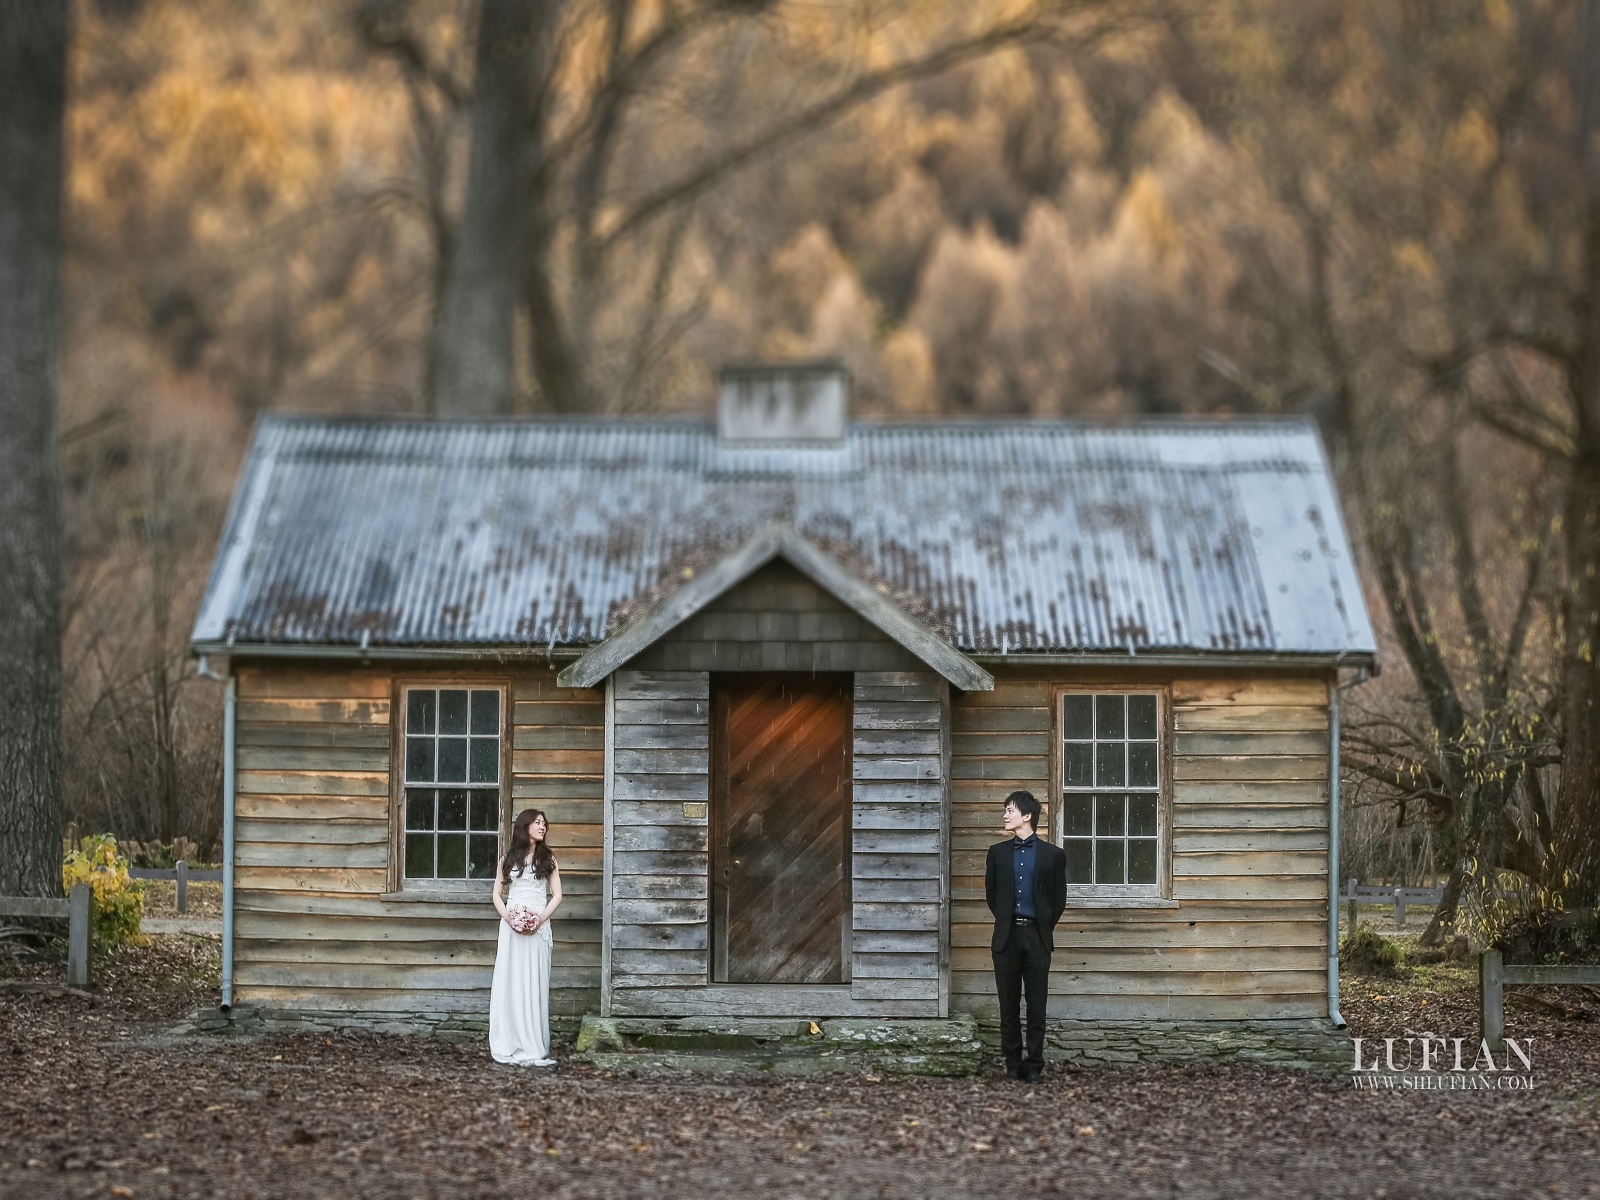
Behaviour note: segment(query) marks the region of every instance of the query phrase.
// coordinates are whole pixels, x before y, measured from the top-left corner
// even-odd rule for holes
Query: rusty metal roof
[[[197,646],[266,644],[540,648],[594,644],[631,612],[769,523],[782,520],[865,576],[966,653],[1213,651],[1370,656],[1376,647],[1326,459],[1313,424],[1299,420],[1086,422],[1071,420],[851,423],[841,444],[783,446],[719,443],[714,422],[672,419],[439,421],[269,414],[259,421],[192,638]]]

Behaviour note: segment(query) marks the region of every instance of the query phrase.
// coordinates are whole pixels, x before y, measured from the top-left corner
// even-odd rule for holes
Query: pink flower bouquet
[[[534,931],[538,913],[534,910],[522,905],[509,905],[507,909],[507,919],[513,930],[519,933],[528,933]]]

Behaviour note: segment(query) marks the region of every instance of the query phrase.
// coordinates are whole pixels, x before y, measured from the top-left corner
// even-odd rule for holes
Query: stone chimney
[[[838,360],[808,360],[800,361],[725,364],[720,373],[718,433],[722,441],[739,444],[770,443],[838,444],[843,440],[850,385],[849,370]]]

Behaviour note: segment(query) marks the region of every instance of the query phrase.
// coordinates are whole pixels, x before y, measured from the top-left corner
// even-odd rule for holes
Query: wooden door
[[[846,979],[844,942],[848,935],[851,748],[851,677],[847,675],[713,675],[712,843],[714,979],[732,983],[837,983]]]

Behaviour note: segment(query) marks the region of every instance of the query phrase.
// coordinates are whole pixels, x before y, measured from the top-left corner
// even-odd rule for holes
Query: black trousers
[[[1046,1015],[1050,952],[1036,923],[1031,923],[1014,925],[1004,950],[992,953],[999,1001],[1001,1043],[1007,1069],[1013,1072],[1042,1068]],[[1026,1056],[1019,1008],[1025,988],[1027,1005]]]

